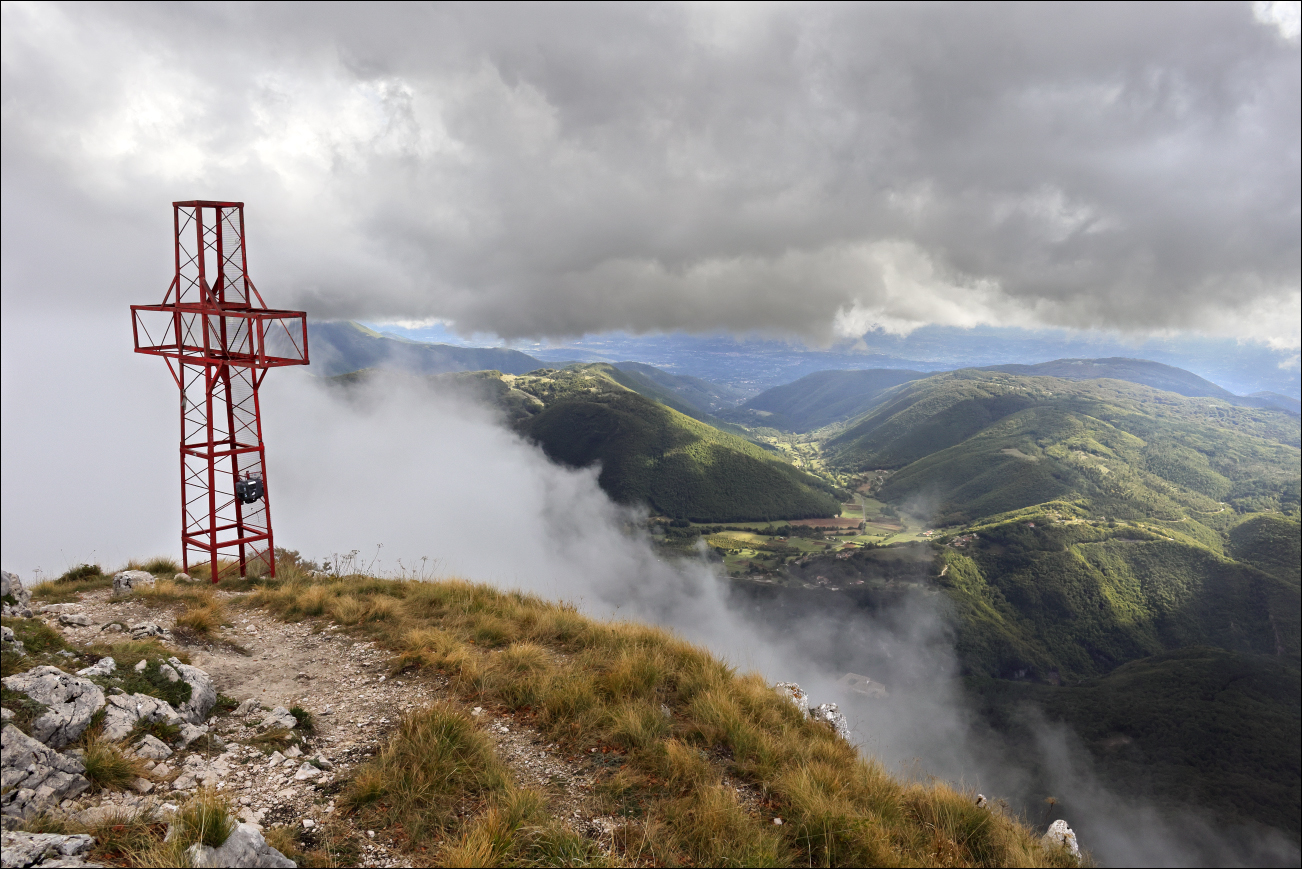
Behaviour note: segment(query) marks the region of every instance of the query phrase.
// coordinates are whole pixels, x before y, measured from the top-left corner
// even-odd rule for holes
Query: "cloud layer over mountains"
[[[274,304],[306,307],[314,316],[402,320],[438,318],[507,337],[572,335],[609,329],[762,332],[826,340],[876,327],[986,323],[1154,330],[1191,328],[1297,346],[1299,327],[1300,70],[1296,4],[773,6],[6,5],[3,14],[3,206],[5,315],[57,304],[112,308],[161,296],[168,280],[169,201],[200,196],[247,201],[252,274]]]

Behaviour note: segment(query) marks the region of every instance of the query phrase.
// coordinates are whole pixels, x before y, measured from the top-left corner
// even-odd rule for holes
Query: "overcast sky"
[[[615,329],[762,332],[825,341],[879,327],[902,331],[922,323],[1100,327],[1142,332],[1185,328],[1296,347],[1299,340],[1299,4],[947,5],[599,5],[5,4],[3,8],[3,303],[5,316],[78,310],[119,314],[126,303],[160,300],[169,278],[169,201],[197,197],[246,201],[251,273],[273,305],[305,307],[311,315],[402,322],[444,318],[466,332],[558,337]]]

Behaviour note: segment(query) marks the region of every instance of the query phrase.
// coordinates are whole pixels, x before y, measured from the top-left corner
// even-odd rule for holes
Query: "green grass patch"
[[[23,732],[30,736],[33,722],[47,711],[48,707],[32,699],[23,693],[0,686],[0,705],[14,714],[11,723]]]

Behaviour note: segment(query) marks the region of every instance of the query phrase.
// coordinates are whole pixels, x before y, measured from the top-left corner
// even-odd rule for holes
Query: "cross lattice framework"
[[[174,203],[175,275],[162,305],[131,305],[135,352],[164,357],[180,392],[181,442],[181,501],[183,570],[207,560],[213,583],[219,580],[218,553],[237,548],[240,576],[260,564],[274,577],[275,561],[258,390],[269,368],[309,364],[305,312],[269,309],[247,274],[243,202],[190,201]]]

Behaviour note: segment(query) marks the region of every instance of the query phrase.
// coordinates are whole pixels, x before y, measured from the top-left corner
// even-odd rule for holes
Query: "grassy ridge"
[[[521,422],[521,430],[537,441],[551,459],[579,468],[601,462],[600,486],[616,500],[626,503],[645,503],[664,515],[706,522],[787,519],[837,515],[841,507],[826,483],[789,465],[754,444],[689,417],[618,384],[597,366],[583,366],[561,371],[544,371],[512,379],[512,387],[541,399],[546,408]]]
[[[588,620],[567,606],[463,582],[392,582],[361,577],[307,578],[287,568],[285,581],[259,591],[248,601],[290,621],[319,615],[349,626],[395,652],[394,670],[439,670],[464,701],[514,711],[569,751],[613,750],[616,761],[597,788],[605,810],[621,819],[616,858],[665,865],[1067,865],[1075,862],[1064,852],[1046,850],[1033,831],[999,812],[975,807],[973,796],[936,782],[908,784],[898,781],[819,723],[807,720],[755,675],[739,675],[708,653],[655,627]],[[562,852],[583,859],[582,843],[568,839],[541,796],[513,791],[483,750],[464,713],[438,709],[419,713],[403,725],[395,743],[355,778],[344,803],[378,825],[439,832],[448,843],[439,862],[520,865],[559,863]],[[747,808],[725,775],[762,793],[762,808]],[[431,843],[424,834],[408,838],[413,848]],[[469,819],[455,811],[473,803]]]

